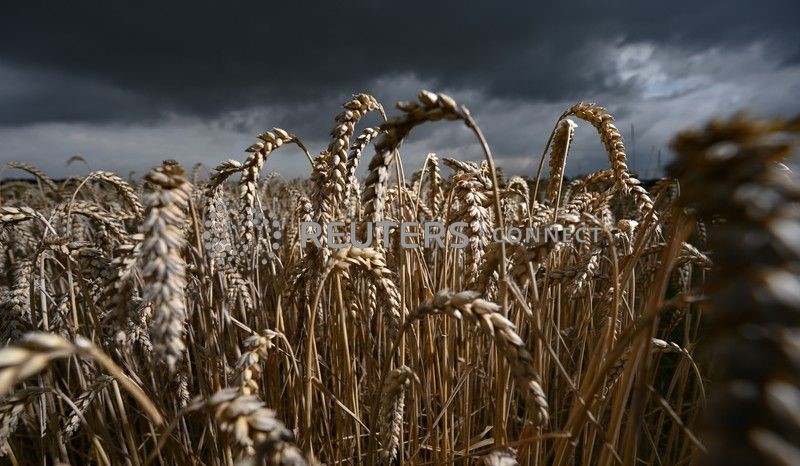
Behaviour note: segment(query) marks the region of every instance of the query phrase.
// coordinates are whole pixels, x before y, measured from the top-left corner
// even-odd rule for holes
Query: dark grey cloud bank
[[[505,2],[287,2],[27,2],[4,6],[0,24],[0,159],[33,161],[57,176],[70,172],[62,161],[79,152],[96,168],[140,171],[166,157],[210,163],[239,154],[257,131],[275,125],[296,131],[320,148],[340,102],[353,92],[370,91],[386,104],[412,97],[420,87],[447,90],[471,108],[509,172],[526,172],[558,113],[577,100],[595,100],[612,110],[626,135],[635,123],[639,171],[656,171],[655,156],[677,128],[745,108],[761,114],[791,114],[800,96],[800,3],[793,0],[632,2],[628,1],[578,2]],[[477,156],[467,133],[459,129],[439,126],[418,135],[407,147],[409,164],[431,149],[464,157]],[[583,127],[570,170],[574,172],[596,168],[604,163],[591,131]],[[290,158],[273,166],[292,175],[301,173],[302,161]]]

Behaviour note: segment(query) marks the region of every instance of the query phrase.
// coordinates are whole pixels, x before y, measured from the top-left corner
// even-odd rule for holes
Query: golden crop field
[[[9,162],[4,177],[19,169],[36,179],[0,183],[0,464],[203,465],[315,464],[656,465],[798,464],[800,426],[800,189],[781,162],[793,152],[800,122],[735,118],[675,135],[669,177],[645,187],[627,168],[624,141],[604,108],[580,102],[558,117],[535,174],[505,178],[495,165],[489,145],[469,111],[447,95],[425,91],[388,114],[372,96],[355,94],[335,119],[329,146],[315,155],[292,133],[276,127],[259,135],[240,160],[224,160],[208,174],[167,160],[136,182],[102,170],[57,182],[27,163]],[[467,127],[486,157],[478,163],[430,153],[421,167],[403,163],[402,144],[417,126],[440,120]],[[596,130],[608,157],[608,168],[573,180],[563,178],[577,120]],[[266,170],[283,145],[299,145],[312,166],[309,180],[286,180]],[[358,120],[372,111],[384,118],[380,126],[360,129]]]

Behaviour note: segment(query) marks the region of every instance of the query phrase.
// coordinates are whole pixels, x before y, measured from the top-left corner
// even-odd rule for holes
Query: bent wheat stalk
[[[539,381],[540,377],[533,366],[533,357],[516,331],[516,326],[499,312],[500,305],[481,299],[479,293],[472,291],[454,292],[450,290],[441,290],[431,299],[425,301],[409,318],[406,328],[412,322],[430,315],[441,314],[459,320],[464,316],[492,337],[499,350],[509,364],[523,394],[534,411],[534,422],[538,425],[545,425],[548,421],[548,404],[546,396]]]
[[[104,353],[83,337],[78,336],[73,343],[57,335],[46,333],[29,333],[16,345],[0,349],[0,397],[8,394],[12,387],[45,369],[53,361],[74,356],[89,358],[95,361],[113,377],[117,380],[122,387],[137,401],[154,424],[161,424],[163,419],[156,407],[139,386],[135,383]]]

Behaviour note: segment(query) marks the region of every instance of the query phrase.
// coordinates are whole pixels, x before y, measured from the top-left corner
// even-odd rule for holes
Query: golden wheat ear
[[[389,372],[384,383],[379,414],[381,420],[380,427],[380,436],[383,448],[381,452],[381,459],[387,464],[392,464],[396,459],[400,441],[405,403],[405,396],[407,388],[413,379],[419,384],[417,376],[405,365]]]
[[[268,464],[302,466],[307,464],[304,456],[293,443],[294,437],[291,431],[275,417],[275,412],[267,408],[259,398],[253,395],[244,395],[235,388],[219,390],[206,400],[198,399],[188,405],[187,411],[206,409],[214,415],[222,430],[231,436],[236,444],[245,450],[250,458],[246,458],[244,464],[261,464],[265,459]]]
[[[186,283],[183,250],[186,244],[184,226],[191,188],[182,167],[173,161],[166,161],[163,165],[152,170],[145,176],[146,186],[144,201],[146,208],[145,217],[139,231],[144,235],[139,260],[144,282],[142,297],[145,302],[152,305],[154,314],[151,329],[151,337],[154,349],[171,372],[175,373],[178,362],[183,359],[186,347],[184,337],[186,320],[185,293]]]

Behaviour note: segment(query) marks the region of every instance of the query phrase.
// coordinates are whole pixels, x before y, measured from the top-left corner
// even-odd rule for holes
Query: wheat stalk
[[[5,447],[9,439],[14,433],[18,425],[20,418],[24,412],[25,408],[34,401],[40,395],[48,390],[36,387],[19,390],[11,396],[0,399],[0,459],[7,454]]]
[[[297,137],[279,128],[273,128],[273,130],[262,133],[259,137],[260,141],[250,146],[246,151],[251,154],[240,167],[243,172],[239,181],[240,217],[243,221],[241,236],[245,244],[253,243],[255,225],[253,221],[256,208],[257,188],[257,181],[264,164],[273,150],[285,144],[294,143],[306,152],[305,147]],[[225,166],[222,170],[230,171],[229,167]],[[215,183],[220,177],[215,176]]]
[[[400,443],[400,434],[402,429],[403,415],[405,403],[405,392],[412,380],[418,380],[416,375],[406,365],[388,372],[381,395],[381,403],[379,415],[381,420],[380,429],[383,448],[381,452],[381,457],[384,463],[391,464],[395,461]]]
[[[240,388],[241,392],[245,395],[257,394],[259,387],[256,380],[261,371],[260,361],[266,358],[269,350],[274,346],[272,340],[283,335],[271,330],[265,330],[262,335],[254,335],[246,339],[242,344],[246,350],[239,359],[236,365]]]
[[[508,363],[524,395],[534,410],[534,421],[540,425],[546,424],[549,416],[547,400],[539,380],[539,376],[533,366],[533,357],[516,331],[515,325],[500,313],[498,305],[479,298],[480,294],[473,291],[454,292],[450,290],[441,290],[431,299],[425,301],[409,319],[411,321],[433,314],[443,314],[459,320],[464,317],[476,324],[485,332],[490,335]]]
[[[51,191],[57,195],[59,195],[60,191],[54,181],[43,172],[33,165],[21,162],[8,162],[6,165],[7,167],[26,171],[35,177],[43,184],[48,187]]]
[[[133,208],[133,211],[137,218],[141,217],[144,211],[144,208],[137,193],[130,184],[118,176],[111,172],[105,171],[97,171],[90,173],[87,179],[95,179],[108,184],[113,187],[116,192]]]
[[[178,362],[182,359],[186,347],[183,338],[186,314],[184,291],[186,285],[185,276],[185,263],[182,257],[185,240],[182,230],[191,187],[186,179],[184,170],[175,161],[166,161],[163,165],[150,171],[145,178],[149,185],[144,197],[144,203],[147,208],[140,231],[144,236],[140,256],[140,261],[144,283],[142,298],[153,306],[154,318],[151,328],[151,336],[155,350],[168,367],[170,372],[174,373]]]
[[[351,265],[356,265],[369,277],[371,286],[381,291],[380,298],[370,298],[370,302],[376,304],[380,301],[387,306],[386,314],[389,318],[390,335],[397,335],[404,312],[401,308],[400,295],[396,285],[392,280],[393,275],[386,265],[384,254],[377,248],[364,248],[348,247],[335,250],[329,262],[329,266],[346,273]]]
[[[362,133],[351,146],[349,154],[346,163],[347,167],[346,192],[346,204],[352,203],[354,193],[359,199],[360,197],[355,191],[357,180],[356,173],[360,161],[361,155],[366,148],[380,133],[379,128],[365,128]]]
[[[571,120],[564,119],[559,122],[553,138],[549,162],[550,168],[549,180],[547,190],[547,196],[551,201],[557,210],[567,157],[574,134],[577,125]]]
[[[0,340],[4,345],[19,340],[24,332],[31,328],[30,289],[30,283],[32,271],[32,263],[28,260],[23,260],[14,266],[14,285],[6,294],[3,298],[0,308],[2,321],[5,322],[5,328],[0,336]]]
[[[305,465],[306,462],[302,454],[293,444],[293,434],[275,416],[275,412],[265,407],[263,402],[254,395],[242,395],[236,388],[220,390],[206,400],[197,400],[187,407],[189,411],[204,408],[212,412],[219,424],[221,430],[230,435],[238,445],[244,449],[250,456],[257,455],[250,464],[261,464],[262,459],[266,459],[269,465]]]
[[[107,389],[110,384],[114,379],[110,376],[102,375],[97,377],[87,389],[76,399],[75,403],[76,411],[66,419],[62,430],[64,438],[71,438],[76,432],[89,407],[103,391]]]
[[[386,119],[385,113],[381,104],[372,96],[365,94],[355,94],[352,99],[344,104],[345,110],[336,117],[336,125],[330,132],[332,139],[326,150],[330,155],[330,164],[326,179],[319,188],[326,193],[319,207],[326,219],[334,214],[339,212],[348,188],[347,182],[351,179],[350,170],[354,171],[358,158],[358,154],[373,136],[374,132],[365,132],[362,139],[357,142],[349,159],[347,151],[350,145],[350,139],[354,133],[356,124],[366,114],[373,111],[378,111]]]
[[[594,126],[600,135],[603,144],[607,152],[614,175],[616,188],[624,194],[632,193],[635,201],[643,217],[653,211],[653,203],[647,191],[641,186],[639,181],[630,175],[626,161],[626,156],[623,139],[619,131],[613,123],[614,118],[601,107],[588,103],[579,103],[568,110],[564,116],[572,115],[588,122]]]
[[[420,103],[404,102],[398,103],[398,108],[405,113],[401,116],[390,119],[381,126],[382,135],[375,145],[376,153],[370,163],[362,197],[362,204],[364,208],[364,215],[374,225],[383,220],[383,209],[385,204],[389,178],[389,167],[393,161],[398,148],[414,127],[429,121],[466,119],[463,110],[458,108],[456,102],[450,97],[444,94],[437,94],[427,91],[422,91],[419,96]]]

